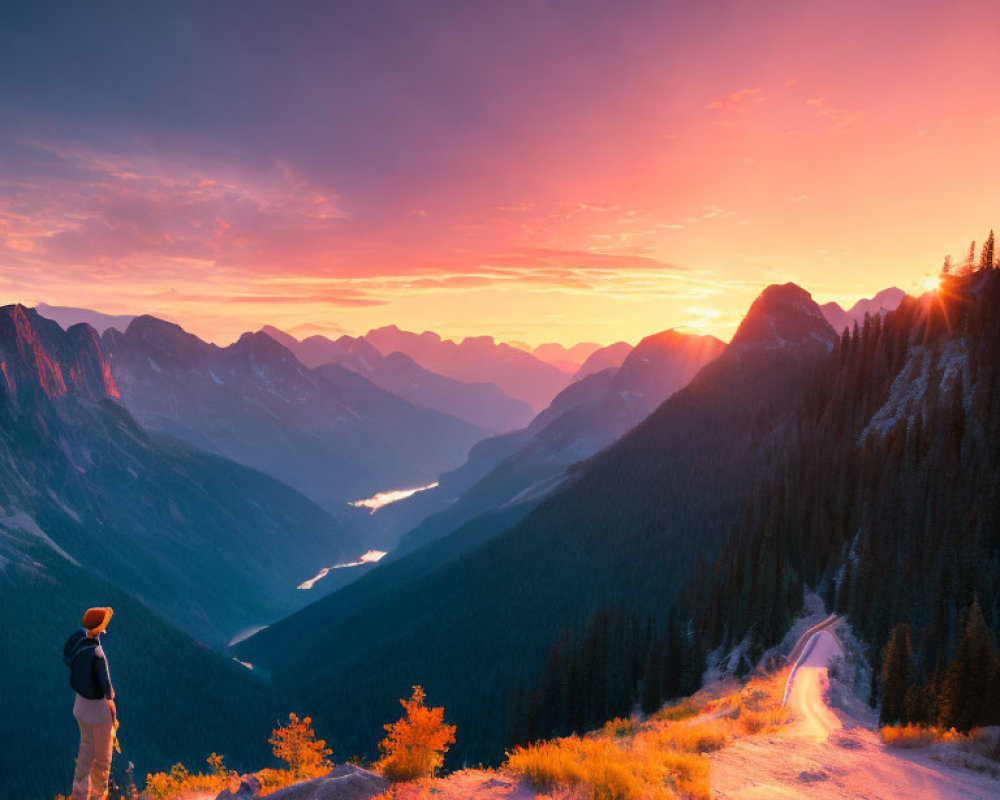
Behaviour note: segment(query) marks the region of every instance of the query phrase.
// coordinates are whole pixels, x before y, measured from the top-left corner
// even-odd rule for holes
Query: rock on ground
[[[260,780],[255,776],[249,775],[241,778],[239,787],[235,791],[225,790],[217,796],[216,800],[252,800],[260,795],[262,786]]]
[[[387,790],[390,785],[388,780],[376,774],[352,765],[345,764],[336,766],[327,775],[286,787],[269,795],[269,800],[367,800]]]

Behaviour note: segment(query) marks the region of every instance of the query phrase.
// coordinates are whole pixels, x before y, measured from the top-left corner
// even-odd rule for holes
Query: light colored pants
[[[107,796],[114,735],[114,728],[111,713],[106,701],[87,700],[78,696],[74,711],[80,730],[80,745],[74,777],[72,795],[73,800],[104,800]]]

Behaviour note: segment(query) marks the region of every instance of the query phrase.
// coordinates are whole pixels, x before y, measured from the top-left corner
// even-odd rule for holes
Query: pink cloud
[[[764,97],[761,89],[755,88],[744,88],[725,96],[715,100],[710,103],[708,107],[714,110],[744,110],[750,106],[764,102]]]

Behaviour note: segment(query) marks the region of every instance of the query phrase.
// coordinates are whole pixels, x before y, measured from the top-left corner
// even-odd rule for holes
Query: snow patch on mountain
[[[79,567],[80,563],[57,544],[40,528],[34,518],[22,510],[13,510],[8,513],[4,513],[0,509],[0,524],[10,532],[19,531],[27,534],[41,541],[59,555],[73,565]]]
[[[78,513],[71,508],[50,488],[48,488],[47,492],[50,497],[63,512],[77,523],[82,523],[82,519]]]
[[[549,494],[564,482],[568,477],[567,473],[563,472],[560,474],[548,477],[537,482],[527,487],[499,506],[499,508],[509,508],[525,502],[538,500]]]
[[[236,645],[268,627],[267,625],[263,625],[246,629],[236,634],[229,642],[229,646],[231,647]]]

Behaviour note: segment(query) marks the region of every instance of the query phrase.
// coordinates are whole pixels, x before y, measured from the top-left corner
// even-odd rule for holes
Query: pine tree
[[[941,689],[939,723],[943,727],[966,731],[974,727],[999,722],[995,684],[1000,677],[1000,661],[977,598],[970,609],[964,633],[954,660],[946,672]]]
[[[658,637],[654,637],[648,649],[642,681],[641,705],[644,713],[648,715],[658,710],[663,700],[662,688],[664,681],[664,647]]]
[[[992,269],[994,265],[995,236],[993,230],[991,230],[983,247],[980,262],[980,269]]]
[[[886,648],[882,666],[881,683],[882,698],[881,721],[885,724],[892,724],[906,719],[906,697],[910,682],[911,661],[913,652],[908,624],[897,624],[893,630],[890,641]]]

